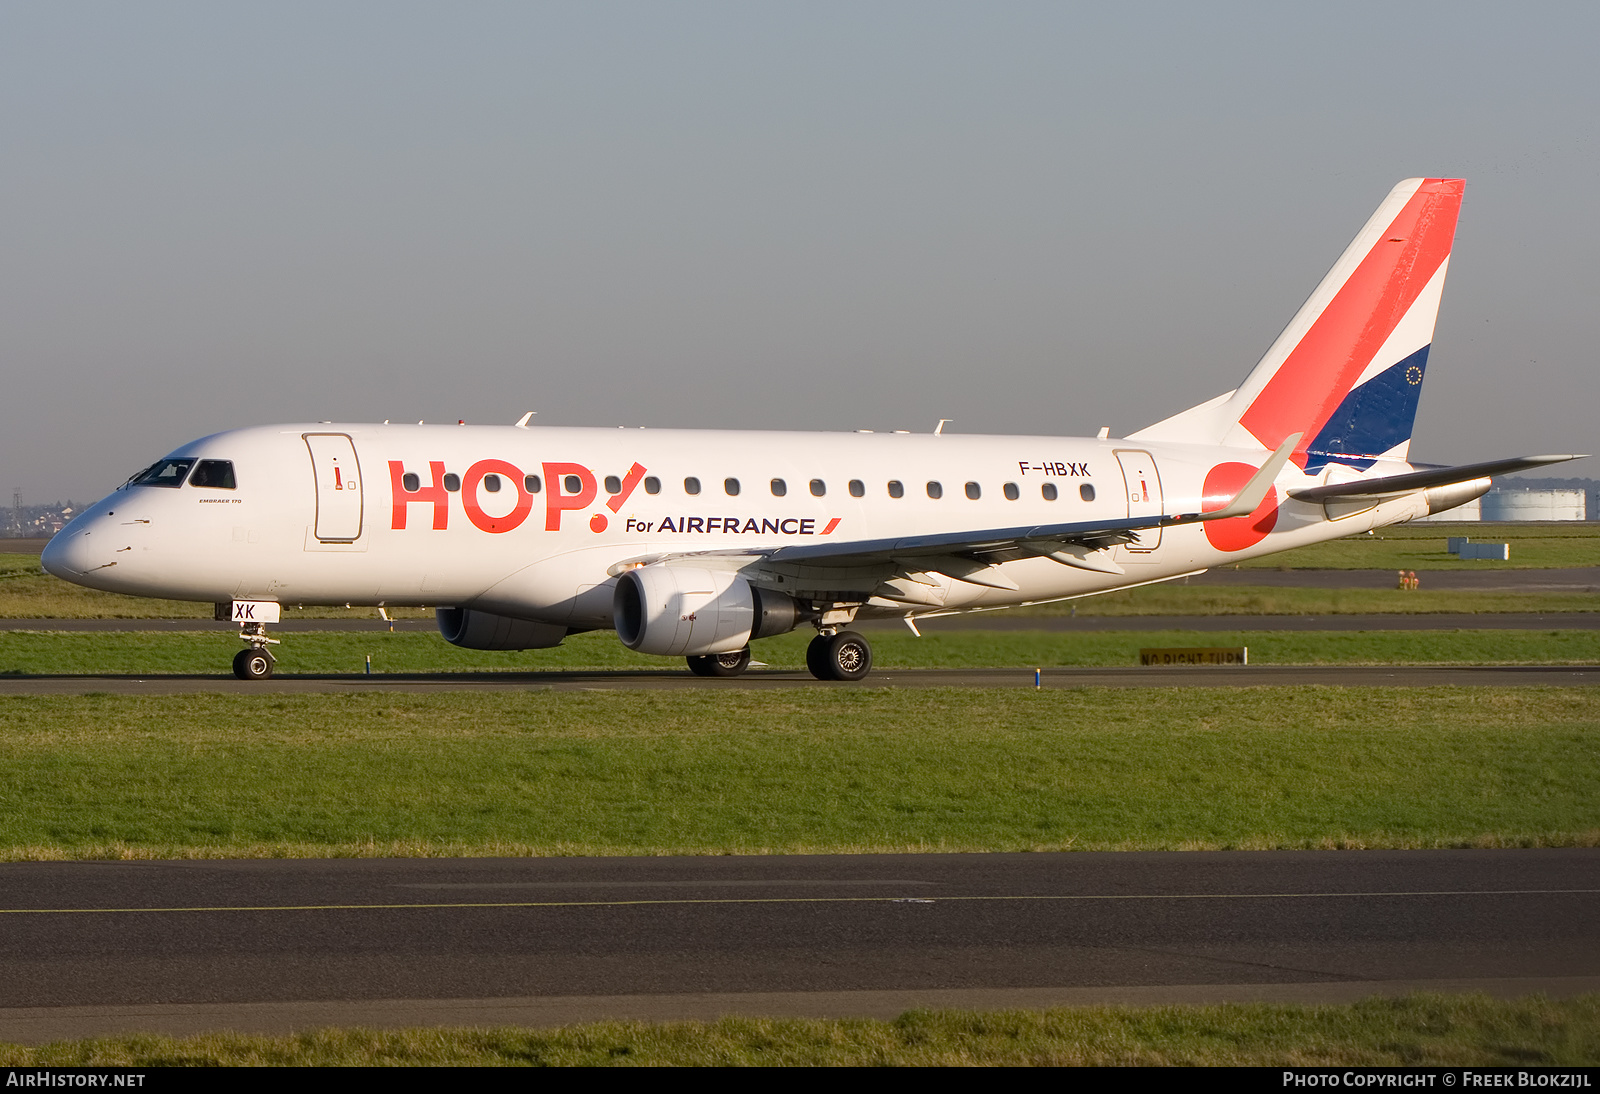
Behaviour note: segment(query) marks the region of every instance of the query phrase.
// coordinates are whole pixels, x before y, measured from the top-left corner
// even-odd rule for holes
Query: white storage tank
[[[1485,521],[1582,521],[1586,519],[1586,492],[1579,489],[1551,489],[1495,487],[1481,498],[1481,519]]]

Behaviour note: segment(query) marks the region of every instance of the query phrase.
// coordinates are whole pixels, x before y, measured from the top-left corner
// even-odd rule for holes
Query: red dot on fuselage
[[[1202,525],[1208,540],[1214,548],[1225,551],[1239,551],[1256,544],[1272,531],[1277,519],[1277,495],[1275,487],[1271,487],[1257,509],[1247,516],[1208,522]],[[1213,468],[1206,477],[1203,488],[1202,511],[1215,511],[1225,506],[1252,477],[1258,469],[1245,463],[1224,463]]]
[[[590,519],[590,527],[593,532],[598,533],[605,531],[608,524],[607,517],[603,514],[594,514]]]

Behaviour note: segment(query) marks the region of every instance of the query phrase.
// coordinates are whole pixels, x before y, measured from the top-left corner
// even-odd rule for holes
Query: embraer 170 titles
[[[561,428],[405,425],[284,425],[223,432],[184,445],[78,516],[44,550],[49,572],[82,585],[129,594],[211,602],[242,628],[235,672],[246,679],[272,675],[269,626],[285,604],[433,605],[445,640],[475,650],[552,648],[573,632],[612,628],[631,650],[685,658],[700,675],[735,676],[750,664],[750,641],[808,626],[817,629],[806,660],[819,679],[856,680],[869,672],[871,649],[849,626],[857,619],[924,617],[1073,598],[1161,581],[1450,509],[1487,491],[1491,474],[1574,458],[1543,455],[1442,469],[1408,463],[1410,439],[1464,187],[1458,179],[1409,179],[1396,186],[1239,388],[1120,439],[864,433],[845,434]]]

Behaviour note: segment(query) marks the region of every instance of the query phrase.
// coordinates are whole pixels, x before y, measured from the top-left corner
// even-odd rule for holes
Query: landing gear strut
[[[258,680],[272,677],[275,661],[267,648],[269,644],[276,644],[278,640],[267,637],[264,623],[241,623],[240,639],[250,644],[248,648],[239,652],[233,660],[233,672],[237,678],[247,680]]]
[[[806,658],[809,671],[819,680],[853,681],[862,679],[870,672],[872,660],[870,645],[859,633],[848,631],[839,631],[834,633],[819,633],[808,646]]]
[[[699,677],[732,677],[740,675],[748,668],[751,658],[751,652],[748,646],[743,649],[735,652],[719,654],[695,655],[686,658],[690,671]]]

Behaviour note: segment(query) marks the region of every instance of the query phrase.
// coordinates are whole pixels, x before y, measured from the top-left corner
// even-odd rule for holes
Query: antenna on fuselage
[[[934,435],[941,435],[945,425],[953,421],[953,419],[948,419],[940,418],[934,432],[933,430]]]
[[[527,428],[531,419],[538,412],[529,411],[522,416],[515,424],[515,428]]]

